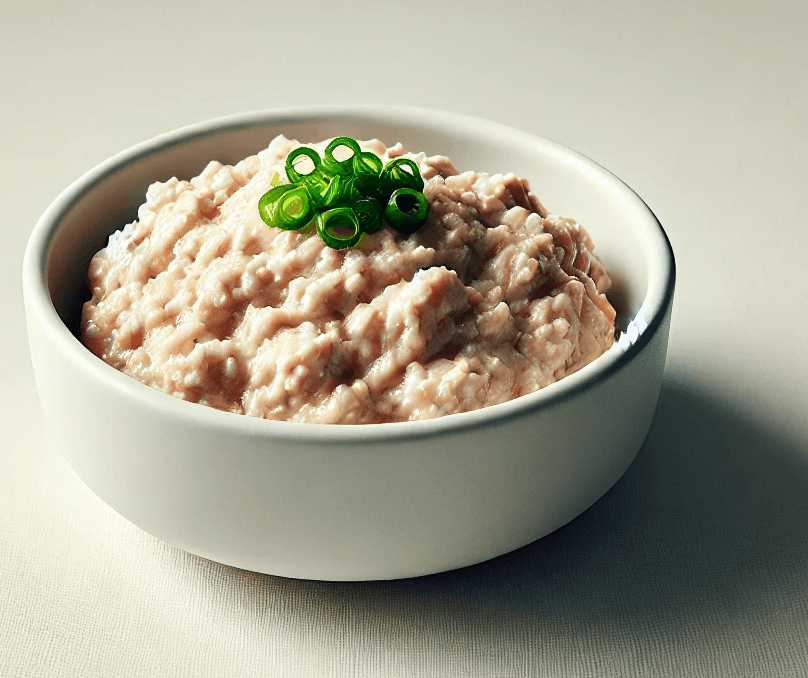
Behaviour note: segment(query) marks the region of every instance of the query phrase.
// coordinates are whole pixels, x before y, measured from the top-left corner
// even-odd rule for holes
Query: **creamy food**
[[[481,408],[528,394],[573,373],[605,352],[615,341],[615,312],[605,295],[611,282],[587,232],[571,218],[549,215],[524,179],[511,174],[459,173],[447,157],[405,153],[400,144],[387,149],[378,139],[361,143],[362,149],[376,153],[384,162],[403,155],[418,162],[430,211],[425,226],[406,237],[387,227],[365,236],[355,248],[332,250],[310,228],[295,232],[266,227],[255,207],[277,173],[284,177],[284,159],[299,143],[279,136],[263,151],[230,167],[212,161],[197,178],[152,184],[134,222],[114,234],[91,262],[88,277],[92,298],[83,309],[82,338],[87,347],[112,366],[146,384],[180,398],[224,410],[270,419],[324,423],[376,423],[424,419]],[[311,146],[322,153],[326,143]]]

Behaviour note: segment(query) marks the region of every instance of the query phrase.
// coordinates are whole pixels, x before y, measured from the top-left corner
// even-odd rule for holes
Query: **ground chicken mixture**
[[[277,173],[285,180],[284,161],[299,143],[279,136],[263,151],[230,167],[212,161],[197,178],[152,184],[135,221],[110,237],[108,246],[93,257],[88,276],[92,299],[83,307],[82,340],[91,351],[122,372],[178,398],[237,413],[277,420],[348,424],[418,420],[477,409],[529,394],[570,374],[604,353],[614,342],[616,313],[604,295],[611,283],[586,231],[571,218],[550,216],[523,179],[511,174],[459,173],[447,157],[405,153],[401,144],[388,148],[377,140],[360,142],[362,149],[374,152],[385,162],[399,156],[411,157],[420,167],[430,211],[425,226],[407,237],[386,226],[347,250],[329,249],[310,227],[296,233],[266,226],[256,206]],[[325,143],[311,145],[322,155]]]

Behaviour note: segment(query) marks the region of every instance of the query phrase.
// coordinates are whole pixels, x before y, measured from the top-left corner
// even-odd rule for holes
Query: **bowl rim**
[[[497,425],[562,403],[622,370],[641,352],[660,328],[672,304],[676,273],[673,250],[662,225],[646,203],[620,179],[593,160],[557,142],[498,123],[461,114],[411,107],[371,105],[320,105],[269,109],[230,115],[192,124],[154,137],[115,154],[83,174],[59,194],[40,217],[30,235],[23,259],[22,282],[27,313],[35,316],[50,340],[70,361],[122,396],[136,401],[138,405],[195,426],[214,427],[243,437],[270,438],[301,445],[326,442],[357,445],[427,437]],[[47,271],[52,241],[63,219],[85,195],[130,163],[159,153],[166,148],[225,132],[286,123],[332,122],[338,119],[400,125],[450,133],[459,130],[518,142],[572,164],[616,194],[644,221],[649,241],[643,249],[649,253],[648,287],[637,315],[644,315],[642,331],[620,350],[610,350],[574,373],[535,392],[504,403],[427,420],[373,424],[319,424],[270,420],[227,412],[181,400],[131,378],[93,355],[70,331],[56,311],[48,290]]]

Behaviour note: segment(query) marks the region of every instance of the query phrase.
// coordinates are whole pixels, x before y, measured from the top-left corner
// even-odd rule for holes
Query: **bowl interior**
[[[265,114],[202,124],[155,138],[118,155],[88,173],[66,191],[51,207],[61,212],[51,216],[52,230],[46,254],[47,287],[54,306],[62,321],[77,335],[82,304],[89,298],[85,275],[92,256],[105,245],[109,235],[137,217],[137,207],[143,202],[149,184],[174,177],[187,180],[198,174],[211,159],[230,165],[264,148],[278,133],[307,143],[343,134],[364,139],[377,137],[388,145],[401,141],[408,150],[449,156],[460,171],[511,172],[528,178],[532,189],[551,213],[575,218],[588,229],[596,245],[596,251],[613,277],[614,287],[608,295],[618,311],[618,328],[623,330],[647,298],[655,257],[659,259],[663,235],[646,207],[627,187],[594,163],[558,144],[497,125],[466,118],[413,111],[311,112]]]

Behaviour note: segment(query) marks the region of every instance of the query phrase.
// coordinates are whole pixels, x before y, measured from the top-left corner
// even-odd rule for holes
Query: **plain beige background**
[[[444,2],[54,3],[0,1],[0,130],[2,205],[0,212],[0,295],[5,326],[0,354],[0,677],[247,676],[808,676],[808,308],[805,255],[808,247],[808,6],[805,2]],[[612,491],[573,523],[521,551],[466,570],[409,581],[343,584],[294,581],[239,571],[184,554],[139,531],[98,500],[42,438],[42,422],[28,358],[20,285],[21,256],[31,227],[51,200],[82,173],[116,152],[166,130],[229,113],[293,105],[355,102],[415,105],[468,113],[548,136],[590,156],[625,180],[656,212],[673,242],[679,273],[665,383],[652,430],[634,465]]]

